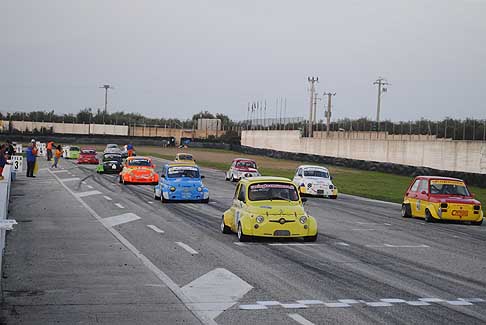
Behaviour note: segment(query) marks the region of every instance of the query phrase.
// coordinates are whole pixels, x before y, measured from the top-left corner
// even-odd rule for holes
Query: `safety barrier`
[[[13,225],[16,224],[16,221],[11,219],[7,219],[8,213],[8,207],[10,195],[11,181],[12,181],[11,172],[11,165],[6,165],[3,172],[4,179],[0,181],[0,278],[1,276],[1,269],[3,253],[5,245],[6,233],[7,230],[11,230]]]

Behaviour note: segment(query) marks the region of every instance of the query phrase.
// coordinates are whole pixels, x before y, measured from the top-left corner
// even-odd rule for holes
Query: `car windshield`
[[[298,201],[299,197],[296,190],[295,186],[291,184],[283,183],[259,183],[251,185],[250,184],[248,197],[250,201],[276,200],[294,201]]]
[[[82,155],[83,154],[92,155],[96,154],[96,151],[92,149],[85,149],[81,150]]]
[[[151,166],[151,161],[147,159],[131,159],[133,160],[128,160],[128,166]]]
[[[256,163],[252,161],[238,161],[236,165],[236,167],[243,167],[252,168],[256,169]]]
[[[430,193],[437,195],[444,195],[471,196],[466,186],[463,182],[459,181],[449,181],[435,180],[430,181]]]
[[[199,178],[199,169],[195,167],[169,167],[168,170],[168,177],[171,178],[189,177],[190,178]]]
[[[77,147],[70,147],[69,150],[72,151],[78,151],[81,150]]]
[[[314,177],[329,178],[329,174],[327,170],[314,168],[308,168],[304,169],[304,176],[310,177]]]
[[[106,154],[103,156],[103,160],[107,160],[108,161],[113,160],[120,161],[122,159],[121,155],[115,154]]]
[[[193,160],[193,156],[191,155],[179,155],[178,158],[180,160]]]
[[[113,148],[118,148],[118,145],[114,144],[109,144],[105,147],[108,149]]]

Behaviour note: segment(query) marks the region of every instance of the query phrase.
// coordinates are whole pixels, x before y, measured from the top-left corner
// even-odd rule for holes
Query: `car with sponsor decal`
[[[125,162],[122,170],[119,175],[119,182],[125,184],[133,183],[136,184],[158,184],[159,180],[159,175],[155,171],[155,166],[152,161],[149,157],[138,156],[136,157],[128,157]]]
[[[483,221],[483,213],[481,204],[468,189],[464,181],[460,179],[454,178],[431,176],[418,176],[413,180],[405,193],[401,211],[402,217],[415,217],[424,218],[426,222],[431,222],[437,220],[443,220],[466,221],[476,225],[481,225]]]
[[[196,163],[192,154],[184,153],[177,153],[175,158],[175,162],[180,162],[184,163],[191,164],[195,165]]]
[[[333,199],[336,199],[338,194],[338,189],[333,183],[328,169],[320,166],[308,165],[302,165],[297,168],[293,181],[298,188],[301,195],[308,195],[326,197]]]
[[[255,237],[288,238],[302,238],[306,241],[312,242],[316,240],[318,236],[317,222],[313,217],[307,214],[303,206],[306,199],[301,197],[296,186],[289,178],[259,176],[257,177],[243,179],[237,184],[231,207],[225,211],[222,217],[220,228],[223,233],[236,233],[240,241],[248,241]]]
[[[103,152],[104,153],[115,153],[122,154],[122,151],[117,144],[107,144]]]
[[[257,166],[256,162],[254,160],[245,158],[234,158],[229,170],[225,173],[225,178],[228,182],[230,180],[236,182],[244,178],[252,177],[256,177],[260,176]]]
[[[205,177],[200,174],[200,170],[198,166],[191,163],[181,162],[172,162],[165,165],[161,174],[159,183],[154,188],[154,198],[163,202],[178,201],[198,201],[204,203],[209,203],[209,189],[204,185],[202,179]]]
[[[76,162],[79,164],[98,164],[99,162],[96,151],[94,148],[86,147],[82,147],[84,148],[81,148],[79,156]]]
[[[65,146],[63,147],[62,148],[62,154],[63,158],[68,159],[78,159],[80,154],[80,148],[76,146]]]
[[[97,167],[97,173],[117,173],[117,174],[121,172],[123,168],[123,159],[120,153],[113,153],[107,152],[109,153],[104,153],[100,162],[98,166]]]

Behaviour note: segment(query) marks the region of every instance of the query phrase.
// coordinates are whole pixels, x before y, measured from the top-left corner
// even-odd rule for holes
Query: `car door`
[[[410,203],[411,212],[413,216],[418,216],[418,213],[416,207],[417,198],[418,192],[417,193],[421,180],[422,179],[416,179],[413,184],[410,188],[406,195],[407,198]]]
[[[416,200],[415,204],[416,206],[417,216],[422,217],[426,216],[425,215],[425,208],[427,204],[429,197],[429,191],[428,180],[423,178],[420,182],[416,195]]]

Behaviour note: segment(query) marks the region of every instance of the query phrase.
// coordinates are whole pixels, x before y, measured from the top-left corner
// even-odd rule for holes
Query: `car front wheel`
[[[407,218],[411,217],[411,209],[409,204],[402,204],[401,211],[401,215],[403,218]]]
[[[157,194],[155,190],[154,191],[154,200],[158,200],[157,201],[161,200],[161,197],[159,196],[157,196]]]
[[[315,242],[317,239],[318,235],[316,232],[316,235],[312,236],[308,236],[304,237],[304,241],[307,242]]]
[[[246,242],[250,241],[250,237],[244,234],[242,228],[241,223],[238,224],[237,235],[240,242]]]
[[[224,217],[223,215],[220,227],[222,233],[225,234],[229,234],[231,233],[231,229],[227,226],[226,225],[224,221]]]
[[[475,221],[471,222],[471,224],[477,226],[481,226],[483,222],[483,220],[479,220],[481,221]]]
[[[426,210],[425,213],[425,221],[429,223],[432,222],[434,222],[434,219],[431,214],[429,210]]]

